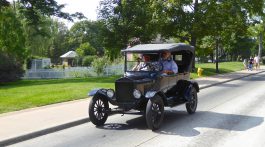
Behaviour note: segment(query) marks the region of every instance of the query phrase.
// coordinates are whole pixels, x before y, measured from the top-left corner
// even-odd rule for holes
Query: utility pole
[[[197,34],[195,32],[194,28],[194,24],[197,24],[198,20],[199,20],[197,15],[196,14],[198,13],[199,7],[199,0],[195,0],[194,3],[194,15],[195,13],[194,18],[194,20],[192,28],[193,28],[191,32],[191,44],[194,48],[195,49],[194,51],[194,55],[192,61],[192,70],[194,73],[195,69],[195,53],[197,48],[196,46],[197,38]]]
[[[218,62],[218,56],[219,42],[219,37],[217,37],[216,42],[216,62],[215,60],[216,66],[216,73],[219,73]]]
[[[263,46],[262,47],[262,42],[263,38],[262,31],[259,35],[259,48],[258,55],[259,59],[261,59]]]

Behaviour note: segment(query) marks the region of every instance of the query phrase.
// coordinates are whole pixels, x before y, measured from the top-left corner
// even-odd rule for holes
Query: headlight
[[[135,98],[139,99],[141,96],[141,92],[139,90],[135,89],[134,88],[133,94]]]
[[[114,96],[114,91],[112,89],[108,89],[107,91],[107,95],[110,99],[111,98]]]
[[[146,98],[150,98],[154,96],[156,93],[156,91],[148,91],[145,95]]]

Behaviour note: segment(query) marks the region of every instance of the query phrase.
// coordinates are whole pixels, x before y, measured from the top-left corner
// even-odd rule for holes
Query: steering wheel
[[[157,62],[154,62],[150,64],[150,67],[151,71],[162,71],[163,67],[161,63]]]
[[[150,68],[151,70],[150,65],[149,63],[148,63],[144,63],[139,69],[139,71],[148,71]],[[147,69],[144,69],[145,68]]]

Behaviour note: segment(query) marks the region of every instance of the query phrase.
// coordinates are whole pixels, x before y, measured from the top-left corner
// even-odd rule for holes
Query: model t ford
[[[125,59],[124,76],[116,80],[115,85],[115,89],[101,89],[93,90],[88,94],[93,97],[89,105],[89,116],[92,123],[98,126],[104,125],[110,113],[128,113],[132,110],[141,112],[145,117],[148,128],[154,130],[159,128],[164,118],[164,107],[173,107],[182,104],[186,104],[186,109],[189,114],[193,114],[196,110],[197,106],[197,92],[199,92],[199,87],[197,83],[189,80],[192,60],[194,55],[194,49],[192,46],[181,43],[176,43],[172,44],[143,44],[122,50]],[[175,62],[178,68],[178,72],[165,73],[163,70],[162,57],[164,52],[170,52],[170,60]],[[118,107],[113,109],[109,108],[109,103]]]

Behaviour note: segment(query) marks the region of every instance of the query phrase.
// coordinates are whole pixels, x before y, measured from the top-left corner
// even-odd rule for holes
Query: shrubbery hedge
[[[20,79],[23,75],[24,71],[22,67],[22,63],[18,61],[13,57],[3,54],[0,53],[0,60],[1,58],[0,65],[0,83],[7,82],[9,82],[14,81]]]

